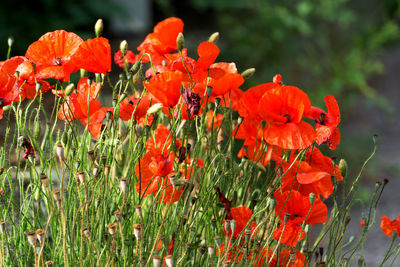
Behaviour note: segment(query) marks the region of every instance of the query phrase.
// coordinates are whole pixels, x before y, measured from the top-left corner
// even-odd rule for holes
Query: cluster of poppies
[[[273,76],[273,81],[256,86],[244,91],[238,88],[245,82],[244,75],[238,73],[235,63],[215,62],[220,51],[213,37],[197,46],[197,59],[189,57],[183,43],[183,22],[178,18],[169,18],[155,25],[153,30],[137,48],[137,54],[123,47],[114,56],[115,63],[126,70],[138,69],[137,64],[149,63],[144,71],[143,89],[119,100],[117,113],[113,108],[103,107],[97,97],[103,83],[83,76],[72,91],[55,89],[51,82],[68,83],[72,73],[82,69],[92,73],[105,74],[111,71],[111,49],[107,39],[100,37],[84,41],[75,34],[60,30],[48,33],[29,46],[25,56],[17,56],[0,63],[0,119],[3,114],[3,108],[26,98],[31,99],[50,90],[63,99],[57,116],[62,120],[79,120],[87,128],[94,138],[99,138],[105,127],[104,119],[118,116],[122,121],[134,120],[142,124],[151,125],[153,120],[148,111],[151,106],[158,103],[165,114],[173,119],[189,120],[202,115],[208,104],[218,102],[219,106],[232,109],[239,115],[238,123],[232,133],[233,138],[245,140],[238,156],[266,166],[274,160],[279,186],[273,194],[276,201],[275,213],[280,222],[273,234],[274,240],[293,248],[305,237],[304,226],[326,222],[328,209],[322,201],[333,193],[332,179],[339,181],[343,179],[336,164],[328,157],[323,155],[317,147],[325,143],[333,151],[340,142],[340,133],[337,127],[340,121],[339,107],[334,97],[330,95],[324,98],[327,111],[312,106],[307,94],[297,87],[284,85],[280,75]],[[194,166],[202,167],[204,163],[199,159],[190,159],[175,132],[160,123],[146,143],[146,152],[136,165],[137,191],[142,199],[151,194],[163,203],[174,203],[181,198],[183,187],[175,187],[176,179],[188,180],[194,170]],[[250,221],[253,212],[247,207],[232,207],[222,192],[218,191],[221,202],[225,203],[226,219],[238,222],[234,233],[224,232],[236,238],[247,227],[251,228],[252,234],[257,225]],[[204,115],[207,119],[206,127],[210,131],[220,126],[223,116],[210,110]],[[276,257],[268,250],[260,250],[260,257]],[[292,250],[281,250],[281,259],[288,258]],[[296,261],[304,262],[304,255],[296,251]]]

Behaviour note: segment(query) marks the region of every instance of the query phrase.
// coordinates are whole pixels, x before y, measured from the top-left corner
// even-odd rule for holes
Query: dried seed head
[[[117,232],[118,224],[116,223],[112,223],[107,225],[109,233],[111,234],[109,235],[115,236],[115,235]]]
[[[105,165],[104,172],[105,176],[107,177],[109,175],[111,166],[109,165]]]
[[[207,247],[209,257],[212,258],[215,252],[215,246],[211,245],[209,245],[208,248]]]
[[[97,176],[99,172],[99,167],[96,163],[93,167],[93,172],[92,170],[93,177],[97,177]]]
[[[88,228],[86,226],[82,231],[85,236],[89,239],[90,239],[90,232]]]
[[[40,178],[41,182],[44,187],[48,188],[50,183],[49,180],[48,176],[46,174],[42,173],[41,175],[40,173]]]
[[[55,201],[59,201],[61,200],[61,196],[60,191],[61,190],[57,189],[52,191],[53,197]]]
[[[134,230],[134,234],[136,239],[139,240],[141,239],[142,231],[142,225],[140,224],[134,224],[133,226]]]
[[[176,175],[172,174],[168,176],[169,178],[169,180],[172,186],[175,187],[176,187],[176,182],[177,180]]]
[[[225,232],[228,234],[230,229],[230,220],[225,220],[224,225]]]
[[[50,267],[53,266],[53,261],[49,260],[50,261],[46,261],[46,266]]]
[[[27,235],[28,243],[33,247],[35,247],[37,242],[37,238],[36,231],[31,231],[27,233]]]
[[[161,256],[157,255],[153,255],[153,265],[154,267],[158,267],[161,266]]]
[[[44,240],[45,231],[42,229],[37,229],[36,232],[37,238],[40,244],[41,242],[42,244],[43,238]]]
[[[122,214],[123,213],[119,210],[116,210],[114,213],[116,220],[116,222],[119,222],[121,218]]]
[[[120,181],[120,187],[122,192],[126,192],[127,188],[127,180],[126,178],[122,178],[118,181]]]
[[[91,162],[94,163],[95,163],[95,155],[94,150],[91,150],[87,152],[88,155]]]
[[[235,222],[237,221],[233,219],[231,220],[230,221],[230,229],[231,227],[232,235],[235,231],[237,222]]]
[[[230,267],[231,265],[231,261],[228,260],[226,261],[222,264],[222,267]]]
[[[85,182],[85,172],[83,171],[78,171],[77,173],[76,171],[75,177],[78,183],[79,181],[82,184],[86,183]]]
[[[173,256],[171,255],[167,255],[165,259],[166,265],[169,267],[173,267]]]
[[[133,208],[135,208],[135,211],[137,215],[141,220],[142,218],[142,210],[141,205],[137,205]]]
[[[2,235],[5,231],[5,223],[7,222],[3,221],[0,221],[0,232]]]

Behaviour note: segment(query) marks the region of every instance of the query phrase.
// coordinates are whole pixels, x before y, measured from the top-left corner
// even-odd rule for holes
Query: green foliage
[[[398,38],[398,27],[393,18],[397,16],[390,7],[398,8],[399,4],[395,1],[387,1],[383,3],[376,1],[368,1],[328,0],[321,1],[305,0],[298,1],[224,0],[217,1],[209,0],[189,0],[191,6],[199,12],[205,14],[215,13],[216,21],[222,34],[221,38],[222,42],[235,45],[222,47],[224,53],[223,60],[237,61],[239,66],[252,67],[257,68],[257,77],[263,77],[262,80],[252,79],[253,85],[271,80],[275,73],[284,73],[284,83],[291,84],[295,81],[300,81],[299,87],[311,93],[313,99],[317,104],[326,94],[333,94],[339,97],[344,96],[351,92],[360,92],[369,97],[377,100],[378,105],[385,103],[367,83],[370,75],[383,72],[383,66],[375,57],[385,45]]]

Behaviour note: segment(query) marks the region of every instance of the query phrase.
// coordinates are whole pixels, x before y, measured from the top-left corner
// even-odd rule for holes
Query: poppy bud
[[[103,28],[103,23],[102,19],[98,19],[96,23],[94,28],[96,36],[97,37],[98,37],[102,34]]]
[[[222,238],[219,236],[215,236],[215,238],[214,238],[216,243],[219,248],[222,242]]]
[[[41,126],[39,121],[37,120],[35,120],[35,122],[33,132],[33,136],[35,139],[39,139],[40,138],[41,130]]]
[[[310,193],[309,195],[309,199],[312,206],[315,200],[315,194],[314,193]]]
[[[218,41],[219,37],[219,32],[214,32],[216,33],[211,34],[208,40],[209,42],[214,43],[217,41]]]
[[[120,49],[123,56],[125,56],[126,53],[128,49],[128,44],[126,40],[123,40],[120,44]]]
[[[157,103],[153,105],[147,110],[147,115],[149,115],[157,113],[161,110],[162,110],[163,106],[161,103]]]
[[[65,94],[66,96],[70,96],[73,91],[74,87],[74,85],[75,84],[71,83],[67,85],[65,89]]]
[[[182,51],[184,47],[184,37],[182,33],[183,32],[180,32],[177,37],[176,43],[177,41],[177,47],[178,51]]]
[[[207,86],[206,89],[207,95],[210,96],[212,92],[213,88],[211,86]]]
[[[253,76],[256,70],[255,68],[250,68],[246,70],[241,73],[241,75],[244,79],[248,79]]]
[[[166,265],[169,267],[173,267],[173,256],[171,255],[167,255],[165,259]]]
[[[243,121],[243,118],[239,116],[238,121],[237,119],[238,125],[241,125]]]
[[[36,83],[35,88],[37,93],[39,93],[41,89],[42,85],[41,83]]]
[[[347,174],[347,163],[345,159],[341,159],[339,162],[339,168],[340,174],[341,174],[343,178],[345,178]]]
[[[127,96],[127,94],[126,93],[122,93],[120,96],[118,101],[120,102],[124,100]]]
[[[12,106],[11,105],[8,105],[3,107],[2,106],[3,112],[6,112],[10,110]]]
[[[357,264],[358,267],[362,267],[366,266],[365,260],[363,256],[361,256],[358,261]]]
[[[84,69],[80,69],[80,75],[81,79],[83,76],[84,78],[86,74],[86,70]]]
[[[14,39],[11,35],[9,38],[8,36],[7,44],[8,42],[8,47],[11,48],[14,42]]]

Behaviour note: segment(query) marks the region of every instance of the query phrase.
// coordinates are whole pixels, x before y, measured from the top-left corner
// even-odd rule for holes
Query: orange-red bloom
[[[181,94],[180,93],[182,82],[182,73],[178,71],[168,72],[160,73],[152,77],[149,82],[144,82],[143,84],[147,90],[159,100],[164,106],[168,107],[172,107],[177,104]]]
[[[237,239],[246,226],[251,229],[251,236],[253,236],[254,232],[254,231],[257,226],[256,222],[254,220],[250,223],[248,225],[248,223],[251,218],[253,214],[253,213],[248,207],[244,206],[240,206],[238,207],[234,207],[230,209],[231,217],[233,217],[229,220],[233,220],[236,221],[236,227],[234,232],[233,235]],[[232,232],[233,231],[229,230],[228,236],[232,236]],[[224,232],[225,236],[227,234],[224,228]],[[224,218],[223,223],[225,220]]]
[[[287,248],[289,249],[285,249],[281,250],[279,258],[279,267],[308,267],[309,265],[305,257],[299,250],[293,251],[293,249]]]
[[[215,129],[219,127],[221,124],[223,119],[223,115],[218,113],[214,116],[213,117],[214,113],[213,110],[209,110],[206,115],[206,127],[209,132],[211,129]]]
[[[393,231],[397,231],[397,236],[400,236],[400,212],[398,218],[396,218],[392,220],[389,218],[385,216],[382,216],[381,219],[381,225],[380,223],[381,228],[385,235],[392,237],[393,233]]]
[[[72,63],[79,69],[84,69],[90,72],[97,73],[104,73],[111,71],[111,50],[110,45],[107,39],[102,37],[98,37],[93,39],[89,39],[82,43],[80,45],[78,49],[71,58]]]
[[[40,38],[40,39],[29,46],[25,56],[35,63],[38,76],[38,78],[52,78],[65,81],[69,81],[70,74],[78,70],[78,68],[71,62],[71,58],[78,49],[83,40],[79,36],[74,33],[67,32],[63,30],[58,30],[56,31],[47,33]]]

